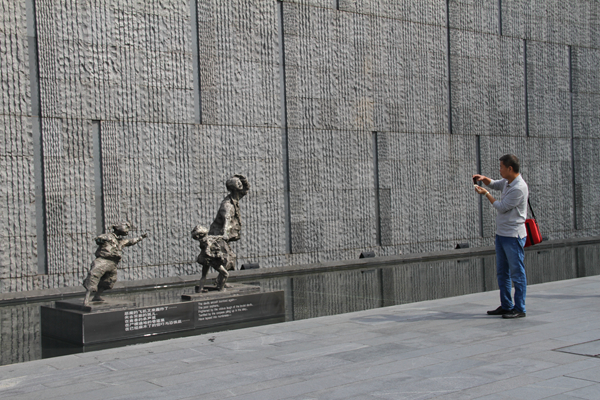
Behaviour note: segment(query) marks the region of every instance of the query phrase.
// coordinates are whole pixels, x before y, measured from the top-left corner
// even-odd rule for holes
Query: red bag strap
[[[530,202],[529,197],[528,199],[528,204],[529,208],[531,211],[532,216],[535,221],[536,218]]]

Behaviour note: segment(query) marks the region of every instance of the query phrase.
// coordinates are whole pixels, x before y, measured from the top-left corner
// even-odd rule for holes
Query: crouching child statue
[[[196,260],[202,267],[202,275],[199,284],[196,288],[196,292],[199,293],[203,291],[208,271],[211,267],[219,274],[216,281],[216,289],[220,291],[224,290],[227,279],[229,275],[228,271],[235,268],[236,255],[231,250],[228,243],[224,240],[223,236],[208,235],[208,229],[198,224],[192,231],[192,238],[200,242],[201,252]]]
[[[126,222],[113,225],[113,233],[108,233],[102,234],[95,238],[98,247],[95,253],[96,259],[92,262],[90,270],[82,285],[87,289],[83,304],[87,306],[90,302],[90,298],[93,294],[92,302],[103,302],[104,300],[100,295],[106,290],[112,289],[117,280],[117,266],[122,257],[122,249],[127,246],[132,246],[138,243],[148,236],[146,232],[139,237],[130,239],[125,238],[131,228],[130,223]]]

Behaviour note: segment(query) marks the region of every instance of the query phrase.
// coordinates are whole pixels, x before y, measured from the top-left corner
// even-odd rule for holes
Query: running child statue
[[[201,252],[196,261],[203,266],[201,279],[195,291],[199,293],[203,291],[207,273],[210,267],[219,273],[216,284],[216,290],[223,291],[226,287],[226,281],[229,275],[228,271],[235,269],[236,261],[236,256],[231,249],[229,242],[239,240],[242,224],[239,205],[239,200],[249,192],[250,184],[244,175],[235,175],[225,183],[229,193],[222,201],[216,217],[209,230],[199,225],[192,230],[192,238],[200,242]]]

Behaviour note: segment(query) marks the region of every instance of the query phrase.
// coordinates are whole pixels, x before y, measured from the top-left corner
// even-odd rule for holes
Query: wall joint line
[[[44,175],[44,157],[41,110],[38,45],[36,14],[36,7],[35,0],[26,0],[27,31],[29,64],[31,103],[32,133],[34,162],[35,202],[37,249],[37,268],[38,274],[48,274],[47,253],[47,244],[46,239],[47,235],[46,216],[45,182]]]

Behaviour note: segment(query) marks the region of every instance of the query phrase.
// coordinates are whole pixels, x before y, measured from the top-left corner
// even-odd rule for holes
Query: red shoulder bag
[[[542,242],[542,236],[539,229],[538,225],[536,221],[534,213],[528,198],[528,204],[530,211],[531,209],[531,214],[533,218],[527,219],[525,221],[525,225],[527,233],[525,248]]]

